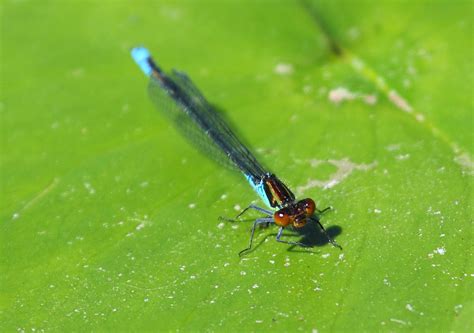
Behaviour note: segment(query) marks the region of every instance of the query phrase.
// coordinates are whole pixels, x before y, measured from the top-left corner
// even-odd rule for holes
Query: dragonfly
[[[283,230],[288,227],[295,229],[300,229],[310,222],[319,227],[321,231],[332,245],[341,249],[343,248],[331,238],[320,222],[319,216],[331,207],[319,211],[314,200],[310,198],[296,200],[295,195],[279,178],[261,165],[250,151],[235,134],[219,112],[208,101],[197,87],[185,73],[174,69],[167,74],[156,64],[147,48],[141,47],[132,48],[131,53],[133,59],[149,79],[148,90],[150,98],[157,110],[163,113],[188,140],[197,148],[225,165],[240,171],[268,208],[263,208],[257,205],[251,204],[233,219],[226,219],[230,221],[235,221],[248,211],[253,209],[264,215],[254,220],[248,245],[245,249],[239,252],[240,257],[252,249],[256,227],[273,224],[279,227],[276,237],[277,242],[305,247],[305,243],[282,240]]]

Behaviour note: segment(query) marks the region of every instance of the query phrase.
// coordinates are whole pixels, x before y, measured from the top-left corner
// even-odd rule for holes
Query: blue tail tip
[[[151,54],[150,54],[149,50],[144,47],[140,46],[136,47],[133,47],[131,51],[131,55],[134,60],[143,72],[149,77],[152,73],[152,68],[149,63],[149,58],[151,58]]]
[[[144,47],[140,46],[138,46],[133,48],[132,47],[131,52],[132,58],[137,62],[141,61],[150,57],[150,53],[148,49]]]

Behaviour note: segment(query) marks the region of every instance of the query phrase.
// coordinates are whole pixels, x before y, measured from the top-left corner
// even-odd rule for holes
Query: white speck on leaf
[[[459,154],[454,158],[455,162],[460,165],[463,169],[463,173],[470,175],[474,175],[474,163],[470,154],[466,152]]]
[[[415,116],[416,120],[419,122],[424,122],[425,120],[425,116],[423,114],[419,113],[418,112]]]
[[[400,149],[401,145],[399,144],[391,144],[387,146],[384,148],[388,151],[395,151]]]
[[[446,253],[446,249],[444,247],[441,247],[437,248],[435,251],[434,249],[434,253],[441,255],[444,255]]]
[[[402,97],[394,90],[391,90],[388,96],[389,98],[394,104],[396,106],[403,111],[409,113],[413,112],[413,109],[411,105]]]
[[[407,322],[404,321],[399,319],[391,318],[390,317],[390,321],[403,325],[407,325]]]
[[[331,180],[324,186],[324,189],[328,189],[333,187],[339,183],[339,181],[335,179]]]
[[[364,94],[355,92],[351,92],[351,91],[344,87],[338,87],[329,91],[328,96],[329,101],[337,105],[341,104],[342,102],[356,100],[356,99],[361,100],[368,105],[372,105],[376,104],[377,100],[377,96],[372,94]]]
[[[375,95],[366,95],[362,97],[364,98],[363,99],[366,104],[371,105],[375,105],[377,101],[377,96]]]
[[[348,100],[352,100],[356,98],[356,95],[348,90],[348,89],[343,87],[339,87],[330,91],[328,97],[330,101],[336,104],[339,104],[344,101]]]
[[[395,157],[398,160],[406,160],[410,158],[410,154],[400,154]]]
[[[86,182],[83,184],[87,191],[88,191],[90,195],[94,195],[96,192],[95,190],[90,183]]]
[[[274,70],[275,72],[276,73],[280,75],[289,75],[293,74],[294,71],[293,66],[292,64],[284,63],[281,63],[277,64]]]
[[[328,163],[333,165],[338,168],[334,173],[330,175],[328,180],[309,180],[307,184],[297,187],[297,193],[302,194],[308,190],[315,187],[319,187],[324,189],[328,189],[333,187],[349,176],[354,170],[366,171],[370,170],[376,166],[377,162],[375,161],[369,164],[358,164],[351,161],[347,158],[344,158],[340,160],[318,160],[316,159],[310,160],[310,166],[316,167],[324,163]]]

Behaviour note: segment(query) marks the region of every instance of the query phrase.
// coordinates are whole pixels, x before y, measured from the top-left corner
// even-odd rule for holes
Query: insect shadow
[[[309,247],[321,247],[329,243],[327,236],[317,227],[312,223],[307,223],[303,228],[291,230],[294,231],[288,235],[289,237],[294,236],[301,236],[300,242]],[[336,224],[325,229],[327,233],[331,239],[336,239],[342,232],[342,228]],[[291,245],[288,249],[288,251],[295,252],[308,252],[307,250],[301,249],[301,246]]]
[[[313,251],[308,251],[308,248],[321,247],[330,243],[327,237],[320,229],[320,228],[313,223],[308,223],[300,229],[290,228],[285,229],[282,239],[286,239],[299,242],[305,245],[304,249],[298,245],[290,245],[287,250],[290,252],[303,252],[305,253]],[[336,224],[325,229],[328,235],[333,239],[342,234],[342,228]],[[259,247],[269,238],[275,238],[277,234],[276,232],[271,232],[273,233],[266,234],[261,240],[256,243],[248,253],[255,251]],[[269,225],[261,225],[260,229],[266,229],[273,226]],[[248,221],[254,221],[251,219],[244,219],[243,222]],[[293,239],[300,236],[300,239]]]

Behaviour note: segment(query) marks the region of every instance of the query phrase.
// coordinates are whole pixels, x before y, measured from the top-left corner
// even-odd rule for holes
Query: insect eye
[[[301,201],[303,201],[303,207],[307,216],[313,215],[314,212],[316,207],[315,203],[312,199],[308,198]]]
[[[281,210],[274,212],[274,219],[276,224],[284,227],[289,225],[291,221],[289,214],[286,212]]]

